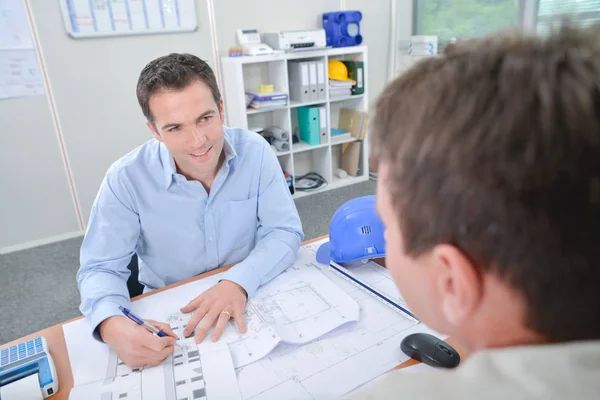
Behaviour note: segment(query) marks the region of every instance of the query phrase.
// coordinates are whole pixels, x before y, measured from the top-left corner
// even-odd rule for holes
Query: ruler
[[[385,305],[400,313],[415,324],[420,322],[413,313],[408,310],[399,303],[391,299],[381,292],[375,289],[363,282],[359,279],[347,269],[331,260],[330,265],[330,269],[339,276],[356,287],[368,293],[369,295]]]

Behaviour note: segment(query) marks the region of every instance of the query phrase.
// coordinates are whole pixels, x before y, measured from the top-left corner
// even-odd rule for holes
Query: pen
[[[131,311],[126,308],[119,306],[119,308],[123,313],[124,315],[139,325],[143,326],[150,331],[160,337],[167,337],[168,335],[163,332],[164,331],[158,329],[152,325],[148,323],[141,318],[132,313]]]

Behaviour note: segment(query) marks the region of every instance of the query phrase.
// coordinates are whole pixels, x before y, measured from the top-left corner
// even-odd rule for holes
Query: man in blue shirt
[[[88,227],[81,250],[81,265],[77,278],[82,300],[81,311],[92,322],[95,336],[113,347],[128,366],[156,365],[173,352],[174,336],[167,324],[151,322],[173,337],[159,338],[123,316],[118,307],[128,305],[129,297],[126,282],[130,274],[127,267],[134,252],[138,255],[140,281],[149,291],[222,266],[238,262],[216,285],[183,307],[182,312],[194,312],[184,334],[188,337],[197,326],[195,340],[200,343],[215,324],[211,339],[217,341],[230,318],[234,318],[240,331],[245,333],[243,314],[248,297],[253,295],[259,286],[271,280],[294,262],[303,234],[299,217],[278,161],[267,142],[256,133],[224,127],[223,103],[213,71],[205,62],[190,54],[172,54],[152,61],[142,70],[137,87],[138,100],[154,138],[126,155],[110,167],[93,205]]]

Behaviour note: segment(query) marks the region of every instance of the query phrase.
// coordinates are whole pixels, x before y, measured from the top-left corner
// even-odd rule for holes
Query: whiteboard
[[[158,33],[194,31],[197,27],[195,0],[59,0],[60,2],[67,32],[72,38],[78,38],[104,36],[133,35]]]

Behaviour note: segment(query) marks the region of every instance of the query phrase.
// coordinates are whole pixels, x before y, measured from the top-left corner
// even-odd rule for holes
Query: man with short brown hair
[[[566,27],[547,38],[512,35],[497,36],[460,44],[443,56],[427,59],[391,83],[378,100],[372,133],[374,160],[378,162],[377,208],[386,227],[386,263],[408,305],[425,324],[454,338],[470,355],[456,370],[406,376],[401,371],[392,373],[377,386],[360,392],[360,398],[453,399],[600,399],[600,155],[600,30]]]

